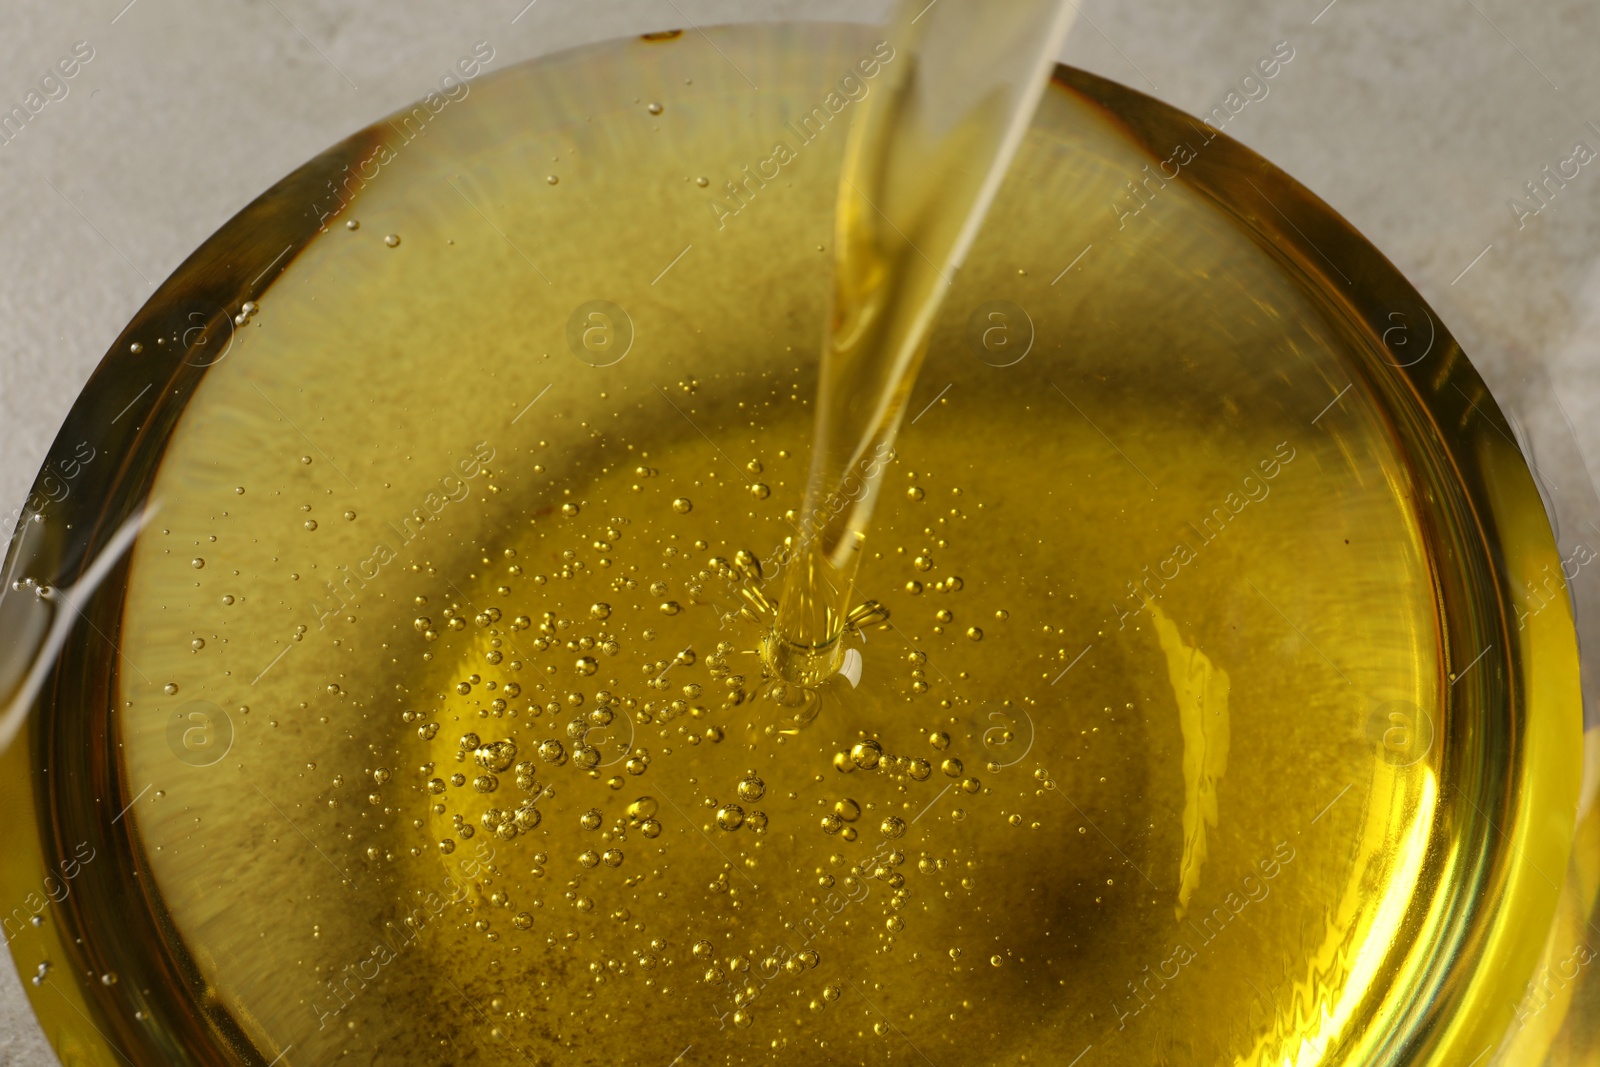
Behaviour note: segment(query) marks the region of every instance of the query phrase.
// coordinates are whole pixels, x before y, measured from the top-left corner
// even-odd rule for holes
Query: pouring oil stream
[[[784,584],[762,652],[768,670],[779,679],[773,694],[781,703],[803,704],[805,692],[840,670],[850,603],[862,600],[853,587],[861,551],[889,457],[939,309],[1032,117],[1077,8],[1067,0],[912,0],[900,4],[888,41],[906,57],[852,122],[837,198],[832,291],[826,324],[809,480],[797,532],[789,540]]]

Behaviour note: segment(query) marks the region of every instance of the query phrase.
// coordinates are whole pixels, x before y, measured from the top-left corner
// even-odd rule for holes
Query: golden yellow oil
[[[759,621],[739,609],[776,592],[771,572],[805,482],[833,203],[852,77],[870,93],[871,34],[816,28],[627,44],[615,53],[574,53],[482,83],[381,168],[284,267],[199,385],[154,477],[159,513],[134,550],[122,614],[116,728],[139,876],[196,991],[268,1063],[1320,1063],[1381,1061],[1427,1020],[1450,1049],[1507,1027],[1557,900],[1521,863],[1564,869],[1571,817],[1527,818],[1528,804],[1557,811],[1575,790],[1564,690],[1519,710],[1514,789],[1487,793],[1474,769],[1470,693],[1505,671],[1504,651],[1460,654],[1448,600],[1462,562],[1449,489],[1348,327],[1205,195],[1169,180],[1133,219],[1114,207],[1151,158],[1104,109],[1053,85],[940,317],[865,541],[858,590],[889,612],[846,638],[850,655],[803,726],[763,695]],[[1558,661],[1569,635],[1553,611],[1523,637]],[[1427,1019],[1421,981],[1444,1002],[1485,1006],[1474,1018]],[[791,150],[778,178],[746,182],[777,138]],[[1450,955],[1497,960],[1504,972],[1456,978]],[[1480,855],[1480,884],[1442,884],[1464,853]],[[1476,804],[1506,833],[1483,843]]]
[[[854,605],[859,554],[882,483],[883,461],[896,437],[942,303],[1027,128],[1077,8],[1061,0],[1001,0],[983,5],[900,5],[862,73],[876,66],[881,83],[870,96],[863,91],[852,117],[835,209],[831,296],[823,325],[808,483],[784,560],[788,570],[762,653],[769,670],[782,680],[779,699],[804,717],[814,710],[800,687],[820,681],[840,670],[844,629],[877,614],[876,605]]]

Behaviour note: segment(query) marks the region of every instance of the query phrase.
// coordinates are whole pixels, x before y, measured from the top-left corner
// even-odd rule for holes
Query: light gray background
[[[257,193],[331,143],[425,93],[475,41],[490,40],[497,68],[575,44],[643,31],[760,19],[880,19],[887,5],[863,0],[610,0],[457,0],[373,0],[360,4],[305,0],[7,0],[0,12],[0,112],[11,109],[77,41],[90,41],[96,57],[0,156],[0,515],[20,505],[67,410],[118,331],[187,254]],[[1590,537],[1576,520],[1596,518],[1584,456],[1600,461],[1600,244],[1600,160],[1584,169],[1521,229],[1507,201],[1581,140],[1600,151],[1599,63],[1600,5],[1590,0],[1100,0],[1086,0],[1063,58],[1196,113],[1207,112],[1279,40],[1297,51],[1264,100],[1248,105],[1226,130],[1283,167],[1343,213],[1409,276],[1527,427],[1565,523],[1561,546]],[[0,963],[0,1065],[54,1063],[8,963]]]

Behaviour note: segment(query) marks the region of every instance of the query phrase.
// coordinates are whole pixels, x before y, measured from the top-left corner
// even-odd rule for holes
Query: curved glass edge
[[[1499,1049],[1497,1062],[1562,1067],[1594,1064],[1600,1049],[1600,969],[1589,965],[1600,959],[1600,813],[1595,806],[1600,793],[1600,579],[1589,565],[1600,558],[1600,495],[1569,416],[1547,374],[1537,364],[1515,367],[1516,377],[1488,383],[1501,404],[1538,487],[1558,549],[1560,559],[1524,576],[1518,593],[1517,619],[1522,624],[1552,609],[1571,616],[1577,628],[1585,712],[1584,769],[1572,860],[1564,871],[1547,872],[1562,879],[1561,905],[1537,968],[1516,1008],[1516,1021]]]
[[[257,1059],[190,969],[170,965],[183,957],[148,882],[144,900],[125,900],[127,874],[143,864],[116,824],[132,797],[118,773],[110,722],[115,661],[86,640],[72,646],[35,702],[25,740],[0,755],[20,815],[3,847],[39,864],[6,864],[0,889],[18,899],[33,891],[37,871],[72,861],[76,846],[92,839],[106,847],[76,869],[70,893],[44,906],[45,924],[20,933],[11,946],[19,967],[40,956],[59,961],[52,989],[43,983],[28,990],[47,1032],[66,1062],[124,1063],[129,1048],[169,1063],[195,1063],[195,1048],[230,1049],[234,1063]],[[370,127],[298,169],[230,220],[183,264],[130,323],[80,396],[50,452],[51,462],[73,454],[80,441],[101,440],[106,462],[86,465],[70,496],[61,498],[26,537],[14,536],[6,566],[65,585],[84,573],[123,522],[142,507],[164,443],[243,302],[260,293],[321,227],[313,206],[320,176],[372,150]],[[1247,149],[1220,135],[1185,179],[1236,218],[1317,291],[1337,290],[1336,280],[1323,266],[1323,247],[1334,247],[1357,279],[1395,287],[1399,272],[1324,204]],[[1461,447],[1442,459],[1464,478],[1463,499],[1441,509],[1473,517],[1461,532],[1479,539],[1506,514],[1522,514],[1540,498],[1520,452],[1490,438],[1509,426],[1477,375],[1438,326],[1437,360],[1395,365],[1399,372],[1372,384],[1378,392],[1401,393],[1430,413],[1434,429],[1482,446],[1482,453]],[[1534,855],[1506,860],[1502,896],[1541,868],[1566,870],[1571,828],[1566,797],[1577,796],[1575,731],[1564,728],[1576,709],[1576,652],[1529,663],[1527,639],[1505,638],[1497,670],[1478,673],[1480,706],[1510,708],[1517,723],[1495,736],[1515,758],[1500,769],[1506,780],[1547,758],[1567,768],[1538,800],[1556,812]],[[1485,1034],[1506,1032],[1505,1010],[1495,1003],[1505,977],[1531,973],[1541,945],[1517,942],[1463,947],[1478,977],[1430,1002],[1425,1011],[1437,1019],[1451,1006],[1481,1006],[1452,1034],[1420,1026],[1410,1047],[1386,1046],[1382,1058],[1445,1063]],[[1078,71],[1058,67],[1057,80],[1116,114],[1150,147],[1196,121],[1140,94]],[[0,593],[0,629],[23,635],[0,662],[0,692],[17,690],[19,647],[54,607],[8,585]],[[124,571],[119,567],[93,597],[76,607],[115,648]],[[70,752],[89,787],[72,796],[32,787],[47,755]],[[1371,321],[1352,303],[1328,305],[1374,351],[1384,351],[1393,320]],[[161,932],[166,943],[148,952],[85,935],[95,930],[142,926]],[[1272,174],[1291,194],[1249,215],[1237,205],[1259,203],[1238,184],[1248,176]],[[161,385],[141,418],[117,426],[128,380]],[[1548,530],[1517,528],[1530,564],[1560,560]],[[1502,560],[1486,584],[1498,619],[1510,619],[1512,576]],[[135,983],[144,1005],[132,1020],[97,975]],[[1473,655],[1471,626],[1450,630],[1451,660],[1465,666]],[[1523,671],[1545,684],[1528,686],[1537,703],[1517,703],[1504,686]],[[134,356],[126,346],[131,335],[172,337],[167,349]],[[212,307],[173,306],[171,294],[202,290]],[[1488,856],[1500,829],[1481,811],[1478,831]],[[1491,466],[1504,491],[1491,495],[1481,465],[1487,455],[1502,458]],[[1462,736],[1454,750],[1481,753],[1486,739]],[[1436,319],[1418,299],[1397,313]],[[52,501],[49,462],[34,489]],[[1531,901],[1530,916],[1555,910],[1551,902]],[[1483,415],[1476,430],[1464,431],[1474,413]]]
[[[1444,541],[1475,549],[1457,558],[1486,557],[1498,543],[1490,574],[1435,574],[1451,676],[1442,688],[1452,696],[1445,758],[1457,772],[1495,783],[1489,794],[1520,800],[1486,812],[1460,792],[1441,795],[1439,820],[1463,834],[1456,846],[1434,850],[1441,868],[1433,895],[1412,902],[1415,927],[1430,934],[1388,965],[1393,976],[1408,975],[1412,988],[1434,992],[1426,1001],[1373,1005],[1366,1032],[1328,1035],[1347,1062],[1484,1063],[1489,1051],[1515,1041],[1540,969],[1561,934],[1555,916],[1592,912],[1595,882],[1574,877],[1584,857],[1572,855],[1584,765],[1583,704],[1577,642],[1571,611],[1550,611],[1530,629],[1519,606],[1524,583],[1563,562],[1530,461],[1516,440],[1515,430],[1438,316],[1386,258],[1327,204],[1249,149],[1138,91],[1059,67],[1057,78],[1119,118],[1158,160],[1180,142],[1204,144],[1180,177],[1233,217],[1288,269],[1305,277],[1307,290],[1372,358],[1367,385],[1399,411],[1420,411],[1427,423],[1397,426],[1420,463],[1444,476],[1418,481],[1449,486],[1455,499],[1428,502]],[[1493,914],[1495,937],[1480,937],[1464,913]],[[1395,293],[1394,306],[1363,306],[1361,293]],[[1582,787],[1586,818],[1593,822],[1593,774]],[[1546,1030],[1562,1029],[1572,1016],[1551,1010]],[[1508,845],[1512,832],[1529,834],[1523,848]]]
[[[113,727],[116,657],[127,560],[109,547],[125,524],[160,506],[146,497],[170,435],[207,369],[232,351],[234,320],[245,302],[261,295],[322,227],[316,211],[324,176],[371,154],[374,134],[368,128],[294,170],[225,223],[173,272],[121,333],[78,397],[50,449],[9,545],[0,592],[0,632],[11,638],[0,654],[0,697],[22,725],[14,743],[0,746],[0,793],[9,816],[0,827],[0,901],[17,902],[4,934],[34,1011],[64,1064],[216,1063],[215,1054],[197,1060],[197,1049],[233,1049],[229,1062],[254,1063],[254,1051],[184,958],[138,849],[121,817],[138,798],[121,775]],[[44,643],[59,619],[77,634],[41,679],[28,678],[34,663],[55,655]],[[81,597],[69,596],[87,573],[111,565],[102,582]],[[126,939],[93,936],[107,928],[140,933]],[[165,340],[136,352],[132,337]],[[71,788],[52,789],[46,765]]]

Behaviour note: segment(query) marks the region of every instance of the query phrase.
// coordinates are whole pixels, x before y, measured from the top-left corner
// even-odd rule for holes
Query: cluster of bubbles
[[[866,738],[835,754],[834,765],[841,772],[871,771],[914,782],[926,782],[933,774],[933,761],[919,757],[901,756],[886,752],[878,739]],[[844,797],[834,802],[833,809],[820,817],[820,828],[825,835],[836,835],[848,842],[856,841],[860,835],[856,825],[862,814],[862,806],[854,798]],[[892,884],[895,893],[889,905],[897,911],[904,906],[903,878],[893,869],[905,859],[896,849],[876,868],[875,876]],[[953,756],[946,756],[938,766],[943,775],[957,780],[946,787],[972,794],[981,790],[980,780],[965,774],[964,762]],[[901,840],[911,828],[904,818],[893,814],[883,817],[876,829],[886,843]],[[947,732],[935,730],[927,738],[932,746],[941,753],[949,748],[951,740]],[[896,913],[886,919],[886,928],[892,935],[904,929],[904,920]]]
[[[600,568],[615,567],[600,586],[580,598],[546,596],[539,612],[435,604],[412,621],[423,642],[487,640],[491,648],[474,651],[491,665],[483,681],[476,672],[443,685],[449,705],[428,714],[406,713],[422,741],[431,743],[467,707],[486,719],[484,704],[509,713],[511,730],[495,730],[492,720],[460,736],[451,755],[461,767],[454,773],[433,775],[433,763],[425,764],[426,788],[435,813],[444,817],[448,796],[463,798],[470,813],[451,816],[454,833],[438,842],[439,851],[448,854],[476,835],[507,842],[532,831],[565,835],[559,852],[574,868],[565,874],[567,902],[575,911],[631,921],[620,901],[608,908],[595,890],[616,869],[619,888],[647,878],[648,854],[664,832],[657,795],[638,795],[617,811],[616,802],[632,794],[610,794],[611,803],[587,806],[630,780],[647,772],[651,761],[649,750],[636,746],[630,730],[638,726],[675,727],[675,743],[721,742],[726,727],[708,721],[719,706],[725,713],[766,692],[759,665],[742,654],[750,647],[725,641],[672,651],[676,644],[659,650],[664,658],[636,653],[654,651],[633,641],[656,639],[651,626],[682,626],[662,620],[731,600],[737,606],[721,622],[762,623],[775,608],[762,587],[766,580],[761,561],[747,549],[720,555],[689,556],[682,541],[676,550],[658,541],[669,560],[667,575],[642,575],[625,553],[612,553],[628,520],[612,518],[608,527],[594,530],[595,559],[578,555],[590,539],[554,545],[563,561],[559,573],[524,575],[520,563],[510,562],[511,580],[543,586],[553,579],[600,579]],[[855,842],[863,831],[877,843],[872,856],[851,867],[845,885],[858,878],[884,888],[871,905],[874,913],[865,936],[890,943],[906,931],[912,890],[906,877],[943,870],[945,862],[929,857],[908,864],[904,852],[916,813],[877,813],[867,801],[875,789],[857,777],[856,798],[837,796],[820,822],[824,833]],[[890,753],[879,738],[865,737],[831,757],[838,773],[883,775],[893,787],[927,782],[929,801],[940,788],[976,794],[982,787],[952,752],[949,735],[937,731],[928,738],[935,753]],[[710,984],[727,983],[734,1002],[733,1025],[751,1027],[757,990],[752,972],[760,959],[760,975],[802,976],[821,963],[817,949],[766,958],[758,951],[725,955],[736,946],[723,945],[720,956],[709,939],[693,943],[693,975]],[[762,775],[749,768],[711,788],[721,799],[707,797],[706,840],[724,840],[737,853],[736,838],[721,838],[745,829],[758,836],[767,834],[770,819],[762,803],[776,804]],[[517,931],[533,930],[535,912],[516,910],[501,884],[512,872],[496,869],[480,885],[484,901],[507,908],[503,914]],[[947,546],[936,539],[913,563],[919,577],[906,588],[915,595],[923,592],[923,577],[940,593],[960,592],[964,582],[955,576],[932,582],[933,552]],[[816,976],[797,1002],[818,1013],[841,998],[845,987]],[[675,962],[664,940],[655,938],[632,952],[641,977]],[[572,812],[544,802],[556,780],[565,781],[580,799]],[[913,692],[927,692],[926,655],[909,652]],[[739,890],[738,873],[731,862],[711,887],[713,893]],[[704,514],[686,496],[661,501],[675,515]],[[565,530],[581,508],[574,500],[561,508],[555,522]],[[608,660],[623,653],[621,636],[629,642],[627,671],[618,671]],[[522,686],[494,669],[527,671]],[[531,874],[542,878],[548,856],[538,853]],[[478,929],[490,933],[487,914],[468,920]],[[759,500],[768,495],[769,488],[758,482],[749,490]],[[634,473],[641,478],[656,478],[658,471],[641,465]],[[557,675],[565,675],[575,692],[564,686],[551,691]],[[592,684],[638,695],[638,699],[588,687]],[[887,614],[878,607],[862,624]],[[698,553],[708,550],[704,541],[693,542]],[[599,796],[583,794],[593,781]],[[698,840],[691,826],[684,840]],[[759,464],[751,464],[750,474],[760,475]]]
[[[834,768],[842,773],[852,773],[858,770],[873,771],[893,777],[919,782],[927,781],[933,774],[933,762],[928,759],[885,752],[880,742],[874,739],[862,739],[849,749],[837,752],[833,758]],[[964,774],[965,769],[962,760],[949,756],[941,761],[939,768],[946,777],[958,779],[956,787],[967,793],[976,793],[981,787],[980,780]],[[930,741],[936,749],[942,750],[948,747],[950,740],[948,734],[937,731],[930,736]]]
[[[704,967],[700,977],[706,985],[735,986],[733,1000],[735,1009],[731,1018],[736,1027],[748,1028],[754,1020],[752,1005],[762,990],[752,979],[752,971],[756,964],[751,954],[737,953],[722,960],[717,959],[715,947],[710,941],[700,940],[693,945],[691,953],[696,963]],[[780,958],[768,955],[760,961],[758,974],[775,976],[780,973],[795,979],[814,969],[822,962],[821,954],[816,949],[809,949]],[[824,1003],[832,1003],[842,995],[842,987],[831,984],[824,987],[822,994]],[[817,1002],[813,1001],[813,1010],[820,1011]]]
[[[754,809],[748,811],[739,803],[719,804],[715,817],[716,826],[725,831],[738,831],[742,826],[757,834],[764,833],[768,825],[768,816],[762,810]],[[759,802],[765,794],[766,787],[764,781],[753,771],[748,771],[736,786],[736,793],[740,801],[751,804]]]
[[[518,752],[515,742],[508,739],[485,742],[475,733],[467,732],[458,741],[458,758],[470,757],[480,772],[471,779],[471,789],[480,794],[494,794],[499,788],[499,775],[514,768],[518,788],[533,795],[523,797],[513,808],[490,807],[481,814],[479,824],[484,831],[503,841],[508,841],[539,826],[543,816],[535,806],[542,789],[532,777],[533,764],[527,762],[515,763]],[[462,815],[458,813],[452,819],[456,837],[440,839],[438,849],[445,854],[454,852],[457,837],[465,841],[475,836],[476,828]],[[455,772],[448,780],[435,776],[427,782],[427,793],[436,796],[442,795],[451,787],[464,787],[468,780],[464,772]],[[374,775],[381,785],[388,777],[388,769],[382,769]],[[445,805],[437,804],[434,811],[443,815]],[[434,765],[425,764],[423,769],[430,774]]]

